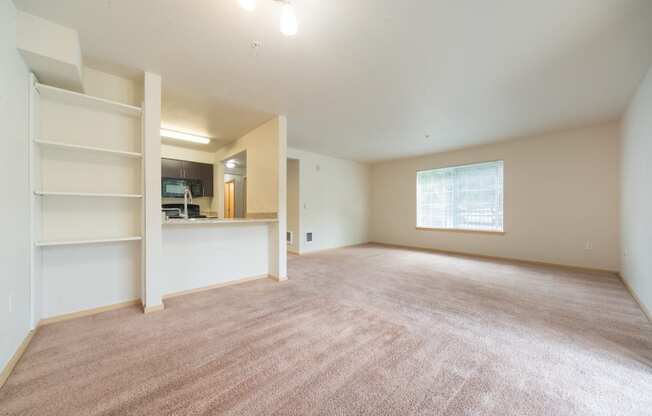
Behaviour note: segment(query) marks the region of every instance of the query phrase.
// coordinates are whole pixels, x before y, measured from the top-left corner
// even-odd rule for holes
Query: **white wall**
[[[615,271],[619,269],[619,171],[620,134],[617,122],[603,125],[448,152],[375,164],[372,168],[372,209],[371,240],[377,242],[550,263]],[[416,229],[416,171],[493,160],[504,160],[504,213],[505,235],[498,235],[445,231],[424,231]],[[592,250],[585,250],[585,242],[592,242]]]
[[[0,296],[0,370],[4,367],[27,335],[30,327],[29,260],[30,253],[29,238],[30,227],[29,212],[30,199],[28,177],[28,86],[29,74],[28,69],[16,49],[16,11],[11,0],[0,0],[0,126],[2,126],[2,150],[0,154],[0,174],[5,179],[10,178],[11,194],[10,203],[3,204],[0,210]]]
[[[270,244],[269,229],[272,225],[261,223],[243,224],[165,225],[163,231],[163,291],[164,295],[206,287],[247,278],[263,276],[271,273],[269,266]]]
[[[40,82],[62,88],[78,91],[82,91],[82,57],[77,30],[69,28],[30,14],[19,12],[17,18],[16,45],[21,54],[31,71],[35,73]]]
[[[300,194],[299,190],[300,184],[299,169],[300,161],[295,159],[287,159],[287,231],[293,233],[293,240],[291,244],[287,244],[288,251],[295,253],[300,253],[300,243],[301,239],[300,230],[300,220],[299,216],[300,208]]]
[[[652,161],[652,67],[641,85],[626,114],[623,123],[622,162],[621,219],[622,229],[621,233],[622,267],[621,273],[650,315],[652,308],[652,170],[650,165]]]
[[[299,160],[299,181],[300,207],[299,211],[301,235],[297,237],[299,241],[299,251],[302,253],[364,243],[369,241],[368,231],[370,186],[370,165],[321,155],[296,149],[288,149],[288,158]],[[305,238],[307,232],[313,232],[313,242],[308,243]]]

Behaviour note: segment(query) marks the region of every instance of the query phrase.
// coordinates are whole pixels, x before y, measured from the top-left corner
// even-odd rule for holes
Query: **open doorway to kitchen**
[[[247,157],[246,150],[223,161],[224,167],[224,177],[223,181],[224,195],[224,218],[245,218],[247,211],[246,193],[247,163]]]

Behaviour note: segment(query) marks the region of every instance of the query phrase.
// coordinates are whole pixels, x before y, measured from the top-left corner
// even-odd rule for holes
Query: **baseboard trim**
[[[570,271],[596,274],[607,275],[618,275],[619,271],[600,269],[590,268],[553,263],[503,257],[483,255],[479,254],[460,252],[445,250],[421,247],[375,242],[370,242],[370,244],[393,248],[405,249],[429,252],[465,257],[514,263],[519,264],[536,266],[551,267],[563,269]]]
[[[163,296],[163,300],[169,299],[177,297],[211,290],[219,288],[224,287],[241,284],[253,281],[272,278],[274,280],[276,280],[267,274],[261,275],[243,278],[231,281],[220,283],[199,288],[176,292],[170,293]]]
[[[140,298],[128,301],[104,306],[65,314],[43,319],[38,323],[38,327],[69,320],[93,315],[113,310],[141,304]]]
[[[164,310],[164,304],[158,304],[160,305],[150,306],[144,306],[143,304],[143,313],[145,314],[149,314],[162,311]]]
[[[315,250],[311,250],[307,251],[306,250],[299,252],[301,253],[295,253],[303,256],[304,255],[314,254],[341,249],[354,247],[363,246],[367,244],[375,244],[377,243],[366,242],[362,242],[364,243],[359,243],[340,246]]]
[[[33,337],[36,331],[31,329],[12,357],[5,366],[0,375],[0,388],[2,388],[5,383],[22,357]]]
[[[652,323],[652,311],[650,311],[640,299],[627,280],[621,273],[618,273],[618,276],[630,294],[638,305],[642,312],[647,317],[648,321]]]

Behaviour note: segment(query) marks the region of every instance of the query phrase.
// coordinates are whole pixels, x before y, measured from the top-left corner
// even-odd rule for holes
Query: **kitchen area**
[[[277,279],[279,267],[284,268],[285,260],[281,266],[279,258],[285,255],[285,235],[279,231],[279,212],[285,200],[279,193],[284,192],[285,166],[281,162],[285,147],[285,118],[276,117],[241,137],[213,151],[199,150],[197,145],[185,146],[163,140],[161,147],[161,207],[163,276],[162,287],[163,299],[192,292],[250,280],[273,277]]]
[[[134,68],[130,78],[85,66],[82,60],[69,61],[72,70],[65,72],[57,59],[56,51],[28,42],[23,45],[26,55],[34,57],[34,67],[26,80],[28,184],[29,194],[29,317],[31,330],[41,323],[137,303],[147,313],[165,310],[165,298],[254,279],[286,280],[285,216],[287,117],[210,99],[202,100],[185,91],[164,91],[162,75]],[[38,19],[27,19],[35,34],[64,29]],[[80,45],[74,37],[65,36],[70,55],[79,57]],[[37,70],[42,62],[51,62],[46,71]],[[64,83],[64,73],[77,75]]]
[[[216,162],[222,165],[224,170],[221,178],[215,178],[218,171],[212,163],[204,163],[191,160],[182,160],[162,157],[161,162],[162,211],[166,219],[186,219],[219,218],[218,210],[214,204],[218,199],[214,188],[222,184],[224,190],[223,195],[224,219],[246,218],[246,150],[224,161]]]

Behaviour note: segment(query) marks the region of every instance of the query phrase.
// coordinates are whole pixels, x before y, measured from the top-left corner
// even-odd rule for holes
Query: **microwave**
[[[162,178],[162,198],[183,198],[185,189],[189,188],[193,197],[199,197],[203,196],[203,186],[201,180],[166,178]]]

